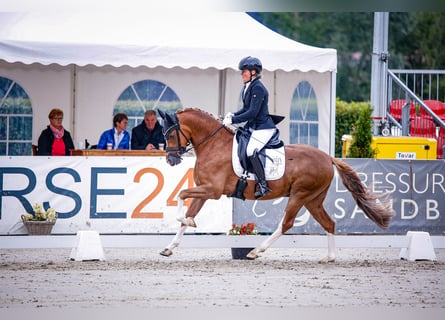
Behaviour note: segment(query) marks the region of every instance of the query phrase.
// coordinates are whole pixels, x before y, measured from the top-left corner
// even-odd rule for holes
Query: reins
[[[167,147],[166,150],[168,152],[172,151],[176,151],[179,156],[185,154],[198,147],[202,144],[210,139],[218,133],[224,126],[222,123],[221,126],[220,126],[209,135],[203,139],[203,140],[198,143],[194,145],[191,141],[185,134],[180,127],[179,122],[173,125],[165,131],[164,137],[167,137],[170,132],[174,130],[176,131],[177,139],[178,143],[178,147]],[[187,142],[185,146],[182,146],[179,133],[185,138]],[[192,146],[188,148],[191,144]]]
[[[189,150],[193,149],[194,148],[196,149],[197,147],[211,138],[217,134],[215,133],[218,133],[224,126],[224,124],[223,124],[220,126],[208,136],[202,140],[202,141],[195,145],[191,148]]]

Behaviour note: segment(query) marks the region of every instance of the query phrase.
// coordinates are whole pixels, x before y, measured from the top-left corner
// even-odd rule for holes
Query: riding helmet
[[[248,56],[244,58],[239,62],[239,69],[240,71],[245,70],[256,70],[257,73],[260,74],[262,70],[262,65],[261,61],[257,58],[249,56]]]

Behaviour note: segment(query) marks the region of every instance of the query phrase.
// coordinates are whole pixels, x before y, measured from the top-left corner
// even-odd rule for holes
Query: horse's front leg
[[[217,193],[210,187],[205,185],[201,185],[193,188],[185,189],[180,192],[178,196],[178,211],[177,220],[183,224],[187,226],[196,227],[196,224],[194,220],[195,217],[199,212],[207,199],[218,199],[221,195],[221,193]],[[192,198],[193,199],[190,206],[185,215],[182,213],[182,209],[179,208],[179,202],[184,200],[188,198]]]
[[[188,212],[194,207],[192,207],[198,200],[194,199],[193,198],[192,203],[190,208],[184,216],[182,208],[183,206],[184,200],[179,197],[178,198],[178,203],[176,219],[177,221],[181,222],[181,225],[193,227],[196,227],[196,224],[192,216],[186,216],[190,213]]]
[[[180,197],[178,197],[177,216],[177,220],[181,222],[180,228],[172,240],[169,244],[164,250],[160,252],[160,254],[167,257],[172,255],[174,248],[178,247],[186,230],[188,226],[196,227],[193,218],[202,207],[206,200],[207,199],[198,199],[196,198],[192,200],[190,207],[187,211],[187,213],[184,217],[183,212],[183,204],[184,200]]]
[[[160,254],[167,257],[172,255],[173,253],[173,249],[177,247],[179,245],[182,238],[187,228],[187,225],[180,224],[182,225],[170,243],[165,249],[160,252]]]
[[[164,256],[168,256],[172,255],[173,251],[173,249],[177,247],[180,243],[183,236],[187,228],[188,224],[186,223],[182,223],[179,230],[178,231],[172,240],[160,254]],[[179,198],[178,197],[177,213],[177,217],[179,217],[183,215],[182,213],[183,209],[183,199]]]

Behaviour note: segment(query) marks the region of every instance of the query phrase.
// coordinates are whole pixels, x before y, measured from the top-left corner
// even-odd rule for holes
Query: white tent
[[[96,140],[101,132],[111,126],[112,111],[117,98],[124,89],[133,83],[145,79],[155,79],[165,83],[175,90],[184,106],[197,106],[217,115],[236,110],[241,83],[237,68],[239,60],[244,56],[251,55],[259,57],[265,69],[263,79],[270,92],[270,112],[286,115],[286,121],[280,124],[282,139],[288,142],[290,107],[296,85],[301,81],[308,81],[313,88],[317,99],[319,122],[319,148],[333,154],[334,144],[335,94],[336,50],[318,48],[302,44],[279,35],[259,23],[244,13],[228,12],[171,13],[147,12],[142,11],[135,13],[106,12],[102,14],[81,12],[64,12],[0,13],[0,77],[7,77],[19,83],[29,95],[33,108],[33,141],[37,141],[39,133],[47,125],[47,115],[50,109],[57,106],[66,111],[64,123],[78,141],[87,137],[92,141]]]

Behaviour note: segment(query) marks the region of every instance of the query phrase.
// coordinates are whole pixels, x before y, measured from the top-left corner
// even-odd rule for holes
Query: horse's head
[[[167,144],[166,149],[167,154],[166,158],[168,163],[172,166],[179,164],[182,160],[182,155],[187,152],[187,147],[190,143],[190,141],[183,132],[180,127],[179,121],[177,115],[174,113],[163,112],[162,110],[158,110],[159,114],[163,120],[163,133],[165,140]],[[181,142],[181,135],[185,140],[184,146]]]

